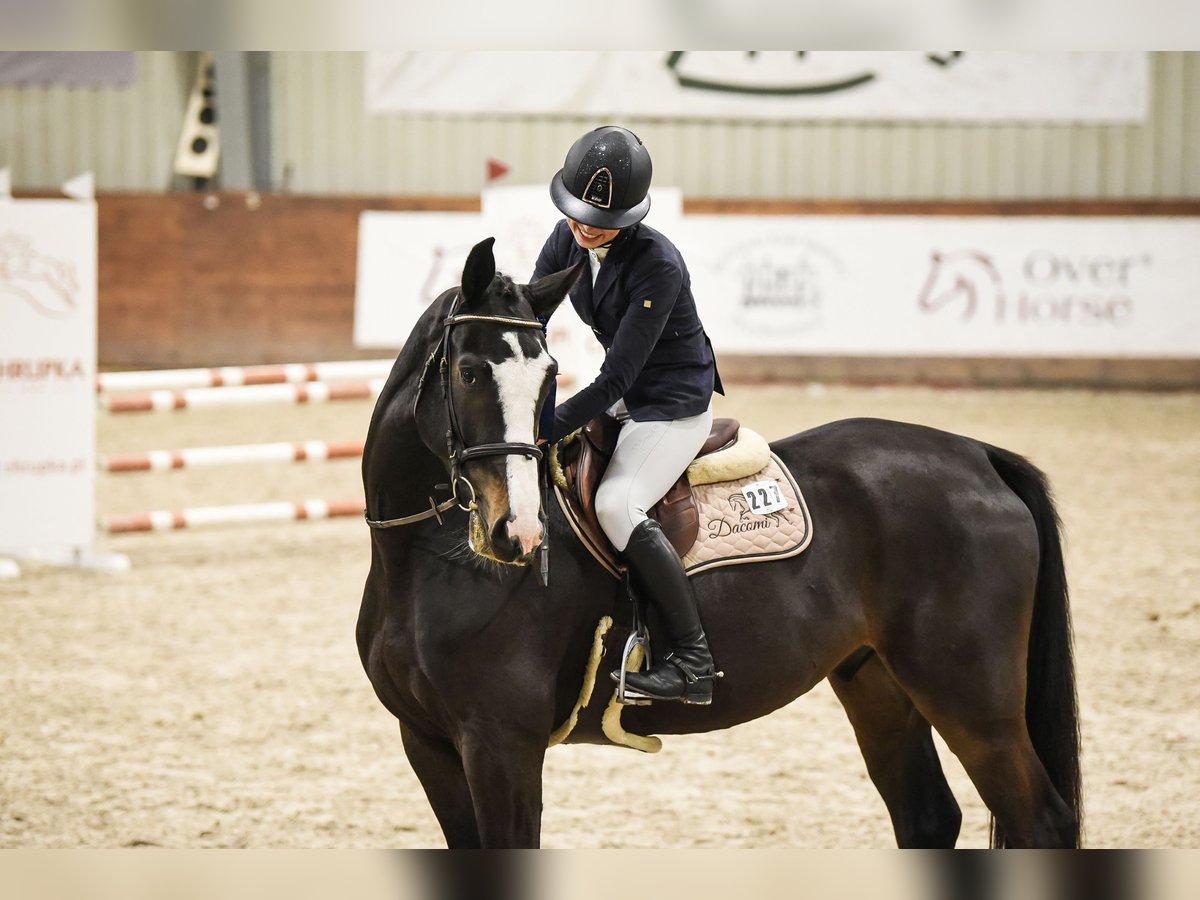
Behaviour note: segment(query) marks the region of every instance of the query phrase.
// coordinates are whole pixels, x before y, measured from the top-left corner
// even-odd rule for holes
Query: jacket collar
[[[636,224],[621,231],[611,243],[609,251],[604,263],[600,266],[592,293],[592,306],[596,309],[617,280],[619,265],[628,255],[639,231],[640,225]]]

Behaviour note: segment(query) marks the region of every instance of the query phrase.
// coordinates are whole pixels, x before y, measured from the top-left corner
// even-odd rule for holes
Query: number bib
[[[758,515],[765,515],[789,508],[789,501],[780,489],[776,480],[772,479],[745,484],[740,491],[746,499],[751,513]]]

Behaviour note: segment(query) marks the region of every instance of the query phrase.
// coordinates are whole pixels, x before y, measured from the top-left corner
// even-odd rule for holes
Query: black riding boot
[[[626,673],[626,695],[638,699],[679,700],[692,704],[705,705],[711,703],[714,681],[718,677],[700,621],[693,592],[678,555],[655,520],[647,519],[634,528],[623,556],[631,571],[636,587],[644,593],[659,612],[667,633],[671,650],[648,673]],[[620,672],[613,672],[614,680],[619,680]]]

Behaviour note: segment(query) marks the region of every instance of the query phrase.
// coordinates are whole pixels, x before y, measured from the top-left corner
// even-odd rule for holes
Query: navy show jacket
[[[723,392],[714,354],[697,312],[687,267],[678,250],[666,237],[643,223],[621,230],[601,265],[593,288],[589,266],[569,294],[573,307],[607,351],[597,380],[555,408],[554,441],[576,430],[623,398],[634,421],[665,421],[697,415],[708,409],[714,391]],[[546,242],[537,261],[533,281],[586,260],[588,251],[578,246],[565,219],[559,222]]]

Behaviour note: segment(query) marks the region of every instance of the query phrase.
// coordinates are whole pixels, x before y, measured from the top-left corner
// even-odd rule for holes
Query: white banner
[[[0,548],[15,550],[57,547],[90,548],[94,535],[94,461],[96,356],[97,215],[95,202],[71,200],[0,200]]]
[[[727,217],[686,217],[673,238],[687,259],[701,316],[718,352],[770,354],[1122,357],[1198,357],[1200,348],[1200,219],[1168,218]]]
[[[687,261],[700,314],[718,353],[856,355],[1196,358],[1200,350],[1200,218],[805,217],[666,216],[663,221],[653,222],[677,244]],[[470,214],[365,213],[360,228],[359,284],[356,308],[356,342],[363,346],[400,346],[425,305],[442,290],[457,283],[469,248],[488,234],[497,236],[497,257],[521,282],[527,279],[549,224],[506,230],[503,221]],[[565,305],[551,322],[551,348],[567,371],[585,384],[599,363],[598,345]]]
[[[1147,110],[1148,60],[1145,52],[981,51],[404,51],[367,53],[366,104],[371,113],[419,113],[509,115],[569,115],[596,119],[630,117],[792,120],[900,120],[1141,122]]]

